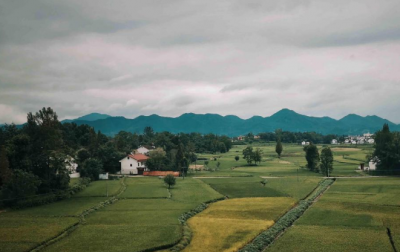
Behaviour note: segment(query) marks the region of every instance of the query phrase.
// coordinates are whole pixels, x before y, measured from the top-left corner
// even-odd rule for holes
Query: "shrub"
[[[85,177],[89,178],[93,181],[95,181],[99,179],[99,175],[102,171],[103,167],[102,162],[98,160],[93,158],[88,158],[83,164],[83,166],[80,173],[81,175],[81,177]]]
[[[169,190],[171,186],[175,185],[176,181],[175,177],[173,175],[169,174],[168,175],[164,177],[164,181],[168,186],[168,188]]]

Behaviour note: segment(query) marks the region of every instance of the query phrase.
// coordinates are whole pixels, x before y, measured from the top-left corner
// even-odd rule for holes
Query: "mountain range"
[[[175,118],[156,115],[142,116],[132,119],[128,119],[119,115],[115,117],[103,114],[94,113],[74,119],[61,121],[64,123],[69,122],[73,122],[79,125],[86,124],[91,126],[105,134],[111,136],[115,135],[120,131],[142,133],[146,126],[150,126],[156,132],[168,131],[172,133],[187,133],[196,132],[204,134],[211,133],[220,135],[235,136],[243,135],[252,132],[254,135],[262,132],[272,132],[276,129],[280,128],[284,131],[299,132],[310,132],[312,131],[323,134],[352,135],[358,135],[369,132],[373,133],[382,128],[383,124],[387,123],[392,131],[400,131],[400,125],[391,122],[377,116],[368,116],[364,117],[354,114],[350,114],[338,120],[328,117],[312,117],[299,114],[292,110],[287,109],[283,109],[269,117],[254,116],[248,119],[242,119],[233,115],[222,116],[217,114],[201,114],[187,113]]]

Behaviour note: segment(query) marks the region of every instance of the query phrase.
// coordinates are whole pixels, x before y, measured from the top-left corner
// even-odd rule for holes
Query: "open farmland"
[[[168,190],[159,177],[139,177],[114,180],[93,182],[84,190],[68,199],[42,206],[4,212],[0,216],[0,243],[1,251],[28,251],[59,235],[65,230],[74,227],[71,233],[42,249],[44,251],[140,251],[157,248],[162,249],[169,248],[181,240],[183,233],[182,225],[178,219],[185,213],[196,208],[202,203],[226,197],[227,199],[211,204],[202,212],[189,219],[187,223],[192,233],[191,241],[184,251],[235,251],[245,245],[260,233],[272,226],[283,214],[301,200],[306,198],[318,185],[324,176],[304,169],[305,161],[302,145],[284,145],[283,157],[277,158],[274,145],[254,145],[263,150],[262,162],[258,165],[248,166],[240,153],[247,146],[236,146],[228,153],[214,155],[210,154],[198,154],[209,160],[208,171],[192,171],[185,179],[177,178],[177,184]],[[322,245],[325,251],[343,251],[349,249],[357,250],[362,244],[367,247],[364,251],[392,251],[385,228],[390,228],[395,243],[400,244],[400,203],[398,195],[400,182],[398,178],[365,178],[369,175],[356,170],[362,157],[370,150],[342,148],[334,150],[335,157],[333,176],[343,177],[352,176],[352,179],[340,178],[331,187],[293,226],[268,249],[274,251],[320,251]],[[105,205],[100,204],[113,198],[118,199],[113,204]],[[239,162],[234,159],[235,155],[241,156]],[[73,178],[70,184],[76,184],[78,180]],[[198,161],[197,165],[204,165],[204,161]],[[266,185],[261,184],[266,179]],[[90,212],[89,209],[98,209]]]
[[[338,179],[328,191],[323,195],[321,199],[308,210],[295,224],[292,228],[272,245],[268,251],[319,251],[323,246],[325,251],[393,251],[387,232],[388,227],[392,232],[393,238],[397,247],[399,240],[398,231],[400,220],[400,201],[398,195],[400,188],[400,179],[396,178],[362,178],[358,179]]]
[[[220,251],[236,251],[250,241],[261,232],[274,224],[276,220],[294,205],[295,201],[291,198],[279,197],[273,198],[250,198],[232,199],[214,203],[204,211],[189,220],[188,224],[192,228],[194,237],[189,245],[184,251],[192,252],[203,251],[217,252]]]

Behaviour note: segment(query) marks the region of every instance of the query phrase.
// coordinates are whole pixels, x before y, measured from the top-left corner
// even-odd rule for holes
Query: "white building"
[[[332,139],[331,144],[334,145],[338,144],[338,143],[337,139]]]
[[[137,153],[138,153],[146,155],[151,151],[155,149],[155,146],[141,146],[134,152]]]
[[[368,139],[368,143],[370,144],[374,144],[375,140],[374,142],[374,139],[370,138],[372,139]]]
[[[121,169],[120,173],[122,174],[133,175],[142,175],[144,170],[146,170],[146,166],[145,164],[149,157],[143,154],[139,153],[135,154],[130,154],[128,155],[124,158],[119,161],[121,164]]]
[[[310,145],[310,142],[306,142],[304,141],[300,144],[302,144],[302,146]]]
[[[376,170],[376,163],[372,160],[370,160],[369,163],[369,170]]]

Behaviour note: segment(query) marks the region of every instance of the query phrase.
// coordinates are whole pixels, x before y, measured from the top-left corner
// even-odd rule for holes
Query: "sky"
[[[255,115],[269,116],[283,108],[288,108],[302,114],[313,116],[328,116],[338,119],[348,114],[377,115],[400,124],[400,0],[338,0],[334,1],[320,0],[267,1],[263,0],[175,0],[171,1],[159,0],[97,0],[93,1],[71,0],[60,1],[48,0],[0,0],[0,123],[24,123],[28,112],[35,112],[44,107],[53,107],[60,119],[73,118],[94,112],[130,118],[153,114],[175,117],[185,113],[211,113],[249,118]]]

